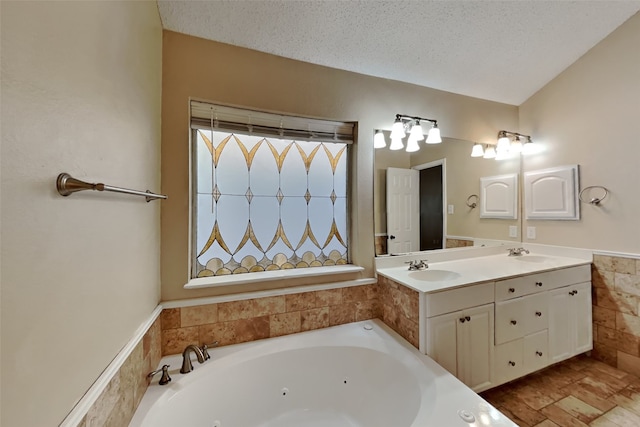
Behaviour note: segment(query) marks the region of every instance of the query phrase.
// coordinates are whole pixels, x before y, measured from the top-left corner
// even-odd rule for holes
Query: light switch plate
[[[528,226],[527,229],[527,238],[532,240],[536,239],[536,227],[530,226]]]
[[[509,237],[515,238],[519,237],[518,236],[517,226],[509,226]]]
[[[448,210],[448,214],[454,214],[454,206],[453,204],[449,204],[447,208]]]

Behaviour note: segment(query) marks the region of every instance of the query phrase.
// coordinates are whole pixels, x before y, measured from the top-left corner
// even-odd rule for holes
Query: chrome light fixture
[[[392,127],[390,136],[391,142],[389,146],[389,150],[398,150],[404,148],[403,138],[405,138],[408,132],[409,135],[406,148],[406,152],[414,152],[420,150],[419,142],[425,139],[422,126],[420,121],[426,121],[431,123],[432,125],[428,132],[425,143],[430,144],[442,143],[442,139],[440,134],[440,130],[435,119],[428,119],[420,117],[400,114],[396,114],[395,120]],[[376,131],[374,138],[374,148],[381,148],[386,147],[386,142],[381,131]]]
[[[515,154],[528,154],[536,151],[535,145],[532,141],[531,136],[522,134],[517,132],[514,132],[503,130],[498,131],[498,143],[496,149],[498,155],[497,159],[507,158]],[[523,138],[525,142],[522,142]]]
[[[472,150],[471,157],[483,157],[485,153],[483,148],[481,144],[479,143],[475,143],[473,146]]]

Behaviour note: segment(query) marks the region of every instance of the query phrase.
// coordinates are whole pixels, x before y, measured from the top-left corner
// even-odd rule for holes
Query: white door
[[[419,171],[411,169],[387,168],[386,186],[387,230],[388,237],[387,250],[389,254],[419,251]]]

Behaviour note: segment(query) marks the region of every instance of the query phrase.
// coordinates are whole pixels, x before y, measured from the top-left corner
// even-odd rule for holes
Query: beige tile
[[[259,298],[253,300],[253,313],[251,317],[256,317],[267,316],[275,314],[283,313],[288,310],[286,308],[286,298],[283,294],[283,296],[275,296],[271,297]]]
[[[606,382],[594,377],[593,375],[589,375],[578,382],[586,390],[592,393],[605,398],[620,390],[607,384]]]
[[[617,366],[617,354],[618,352],[616,348],[604,345],[599,342],[594,342],[594,346],[591,355],[594,359],[601,361],[612,366]]]
[[[602,288],[615,289],[615,272],[611,271],[592,269],[592,285],[596,288]]]
[[[617,347],[618,350],[633,356],[640,356],[640,337],[636,336],[620,331],[616,331]]]
[[[356,308],[355,319],[357,321],[367,320],[372,319],[379,317],[378,301],[374,300],[366,300],[364,301],[360,301],[355,303]]]
[[[199,343],[211,343],[218,341],[220,346],[228,345],[237,343],[235,321],[229,322],[218,322],[218,323],[202,325],[198,327]]]
[[[301,320],[301,331],[305,331],[317,329],[324,328],[329,326],[329,307],[321,307],[308,310],[304,310],[300,312]]]
[[[324,307],[329,306],[338,305],[342,303],[342,289],[332,289],[328,290],[316,291],[316,307]]]
[[[532,425],[522,420],[514,414],[508,409],[504,407],[501,407],[497,408],[500,412],[520,427],[531,427]]]
[[[171,329],[180,328],[180,318],[181,320],[180,308],[174,308],[172,309],[163,309],[160,316],[161,322],[161,329],[164,330]]]
[[[604,416],[600,416],[600,417],[596,419],[589,424],[590,427],[620,427],[619,425],[611,421]]]
[[[640,299],[638,296],[605,288],[594,288],[596,296],[596,303],[598,307],[606,308],[620,312],[636,315],[638,314],[638,302]]]
[[[636,259],[636,275],[640,275],[640,259]]]
[[[612,329],[616,329],[616,311],[611,309],[595,306],[593,306],[593,320],[595,324],[601,325]]]
[[[178,354],[182,352],[187,345],[192,344],[199,344],[199,340],[198,327],[189,327],[187,328],[171,329],[163,331],[162,338],[162,355]]]
[[[603,417],[621,427],[636,427],[640,426],[640,416],[624,408],[618,406],[605,413]]]
[[[615,272],[615,289],[619,292],[628,294],[636,296],[640,296],[640,275],[632,274],[626,274]]]
[[[573,417],[567,412],[555,404],[552,404],[542,409],[540,412],[549,419],[555,423],[561,426],[566,427],[584,427],[588,425],[578,419]]]
[[[627,380],[628,374],[607,364],[596,361],[591,367],[591,370],[599,371],[607,375],[608,378],[612,377],[620,381],[620,388],[625,388],[631,381]]]
[[[597,334],[597,338],[595,333],[594,336],[594,342],[596,342],[609,347],[617,349],[618,342],[617,339],[617,333],[619,332],[614,329],[605,327],[598,324],[596,328]]]
[[[567,388],[571,395],[577,398],[595,408],[603,412],[605,412],[613,408],[616,405],[610,401],[599,396],[589,391],[584,389],[577,384],[573,384]]]
[[[623,332],[631,334],[635,336],[640,336],[640,317],[632,315],[621,313],[616,313],[616,329]]]
[[[239,301],[235,301],[220,303],[218,305],[218,318],[220,322],[223,322],[249,318],[254,316],[254,300],[241,300]]]
[[[555,403],[558,407],[586,424],[593,420],[603,413],[602,411],[573,396],[569,396]]]
[[[539,410],[546,406],[555,402],[556,400],[543,388],[537,387],[534,385],[525,385],[518,388],[514,393],[517,397],[533,409]]]
[[[292,312],[288,313],[284,313],[272,315],[270,317],[270,336],[273,337],[296,333],[301,331],[301,317],[300,312]]]
[[[343,303],[345,304],[330,306],[329,309],[329,322],[330,326],[332,326],[349,323],[355,321],[355,317],[356,309],[355,303]]]
[[[214,323],[218,321],[218,304],[208,304],[206,305],[202,305],[190,307],[185,307],[181,308],[180,318],[181,326],[183,327],[196,326],[210,323]]]
[[[523,402],[518,399],[514,399],[510,401],[505,403],[503,407],[525,423],[532,426],[538,424],[543,421],[546,417],[539,412],[534,410]]]
[[[618,364],[618,369],[619,369],[634,375],[640,377],[640,357],[635,356],[627,354],[623,352],[619,351],[617,356]]]
[[[286,295],[286,312],[306,310],[312,309],[316,307],[316,292],[305,292],[296,294]]]
[[[616,273],[635,274],[636,272],[636,260],[631,258],[617,257],[613,257],[612,264],[613,264],[613,268]]]
[[[630,411],[639,416],[640,416],[640,398],[634,399],[626,396],[622,394],[616,394],[608,398],[613,403],[618,406],[622,407]]]
[[[268,338],[271,332],[270,325],[270,316],[262,316],[260,317],[256,317],[249,319],[241,319],[233,322],[233,326],[235,330],[235,342],[238,343]]]
[[[112,411],[119,402],[120,375],[115,375],[93,405],[88,411],[86,417],[86,425],[92,427],[104,426]]]
[[[559,427],[557,424],[552,421],[548,419],[534,426],[535,427]]]
[[[601,255],[594,255],[593,258],[593,264],[598,270],[613,271],[614,271],[613,261],[613,257],[609,256]]]
[[[342,297],[343,299],[343,303],[366,301],[367,299],[367,291],[366,286],[355,286],[353,287],[349,287],[343,288],[343,292]]]

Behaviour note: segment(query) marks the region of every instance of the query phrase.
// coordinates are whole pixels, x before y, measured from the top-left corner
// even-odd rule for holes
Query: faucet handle
[[[201,350],[203,354],[205,360],[209,360],[210,358],[210,354],[208,353],[208,349],[211,348],[218,347],[219,343],[218,341],[215,341],[209,344],[204,344],[201,346]]]
[[[163,365],[160,369],[150,372],[146,377],[151,378],[157,374],[157,373],[162,372],[162,374],[161,378],[159,382],[160,385],[164,385],[171,381],[171,377],[169,376],[168,369],[171,365]]]

